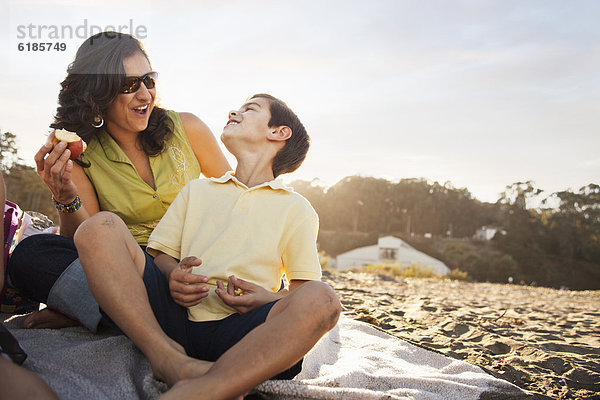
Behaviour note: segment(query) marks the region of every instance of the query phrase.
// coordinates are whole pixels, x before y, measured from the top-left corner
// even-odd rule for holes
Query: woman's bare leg
[[[23,324],[25,329],[56,329],[75,326],[80,326],[79,322],[48,308],[44,308],[44,309],[30,313],[25,319]]]

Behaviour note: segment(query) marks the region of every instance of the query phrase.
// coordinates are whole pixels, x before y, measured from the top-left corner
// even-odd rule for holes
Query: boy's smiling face
[[[257,159],[261,159],[266,163],[272,163],[275,156],[286,144],[286,140],[291,137],[291,129],[287,126],[268,126],[271,119],[271,104],[268,98],[256,96],[242,105],[239,110],[230,111],[228,121],[221,136],[222,141],[229,152],[235,156],[238,161],[236,172],[242,163],[241,158],[248,161],[252,158],[254,165]],[[268,171],[272,172],[270,166]]]
[[[221,136],[223,143],[227,146],[230,141],[239,139],[248,142],[264,141],[271,130],[268,125],[271,118],[268,99],[260,98],[254,98],[245,103],[236,111],[230,111],[229,115],[229,119],[225,127]]]

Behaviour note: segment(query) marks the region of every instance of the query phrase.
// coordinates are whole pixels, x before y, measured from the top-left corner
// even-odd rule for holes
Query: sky
[[[0,5],[0,130],[16,133],[20,156],[29,164],[46,137],[56,109],[59,86],[80,43],[96,29],[115,29],[136,35],[146,47],[153,69],[159,72],[158,91],[162,107],[197,114],[219,137],[230,109],[237,109],[250,94],[266,92],[284,100],[300,117],[312,138],[312,146],[304,165],[284,179],[318,180],[329,187],[347,175],[379,176],[392,181],[408,178],[422,178],[468,189],[478,200],[494,202],[510,183],[531,180],[546,193],[579,188],[590,183],[600,183],[600,1],[472,0],[389,0],[255,0],[145,1],[3,0]],[[64,45],[65,50],[33,51],[24,46],[42,42]]]

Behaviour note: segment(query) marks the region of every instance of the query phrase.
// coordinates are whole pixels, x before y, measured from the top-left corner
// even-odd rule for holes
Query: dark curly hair
[[[123,60],[139,52],[148,57],[141,43],[135,38],[128,34],[113,32],[103,32],[94,35],[87,39],[78,49],[75,59],[69,66],[67,70],[67,76],[61,84],[61,90],[58,97],[58,106],[54,121],[49,127],[56,129],[65,129],[76,133],[85,141],[89,143],[93,139],[99,129],[92,126],[95,117],[104,115],[107,109],[120,93],[125,74]],[[166,142],[172,135],[173,125],[165,110],[159,107],[154,107],[149,119],[148,126],[140,135],[140,142],[146,154],[150,156],[158,154],[163,151]]]

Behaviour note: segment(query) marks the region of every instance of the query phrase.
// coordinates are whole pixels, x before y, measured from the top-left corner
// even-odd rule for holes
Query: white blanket
[[[322,338],[305,358],[301,374],[291,381],[268,381],[256,388],[256,394],[267,399],[445,399],[496,399],[520,399],[528,396],[517,387],[489,375],[480,368],[419,347],[384,333],[366,324],[342,317],[336,328]],[[148,361],[125,336],[108,333],[92,334],[82,328],[69,328],[58,330],[21,330],[22,316],[12,319],[5,324],[17,338],[29,356],[24,367],[38,374],[54,389],[61,399],[111,400],[116,399],[153,399],[167,389],[166,385],[153,379]]]

